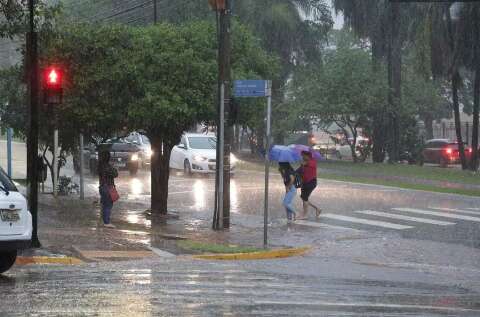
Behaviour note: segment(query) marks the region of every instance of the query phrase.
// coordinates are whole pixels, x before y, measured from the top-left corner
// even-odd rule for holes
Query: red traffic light
[[[52,66],[44,68],[42,78],[43,83],[43,87],[44,103],[46,104],[53,105],[62,103],[63,93],[62,83],[63,77],[63,72],[61,68],[55,66]]]
[[[45,86],[50,87],[60,87],[62,83],[62,72],[59,68],[55,67],[49,67],[45,69],[44,74],[44,80]]]

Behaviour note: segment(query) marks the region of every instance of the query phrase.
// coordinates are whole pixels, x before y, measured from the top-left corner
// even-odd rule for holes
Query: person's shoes
[[[308,220],[308,216],[302,216],[304,215],[297,217],[296,216],[296,220]]]
[[[104,227],[114,229],[112,228],[116,228],[114,225],[110,223],[111,224],[104,224]]]
[[[320,218],[319,217],[322,212],[322,209],[320,208],[316,208],[316,218]]]

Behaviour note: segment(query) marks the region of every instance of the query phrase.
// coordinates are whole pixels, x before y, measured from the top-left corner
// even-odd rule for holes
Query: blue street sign
[[[234,83],[234,97],[265,97],[270,95],[269,81],[263,80],[235,80]]]

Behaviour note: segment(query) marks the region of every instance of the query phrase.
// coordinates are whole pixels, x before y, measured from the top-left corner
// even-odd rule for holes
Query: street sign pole
[[[237,80],[234,84],[235,91],[234,92],[235,97],[267,97],[266,131],[265,154],[265,170],[264,215],[264,248],[266,248],[268,244],[268,208],[269,202],[268,198],[269,194],[269,168],[270,166],[269,155],[271,136],[271,103],[272,99],[271,86],[271,81],[261,80]]]
[[[269,169],[270,165],[269,156],[270,143],[271,133],[271,94],[269,94],[267,101],[267,126],[266,137],[265,160],[265,187],[264,210],[264,248],[266,248],[268,244],[268,211],[269,179]]]
[[[7,172],[9,177],[12,178],[12,144],[13,130],[12,128],[8,128],[7,131]]]
[[[84,159],[83,155],[84,143],[84,138],[83,134],[80,134],[80,141],[79,139],[80,145],[80,189],[80,199],[83,200],[84,200]]]

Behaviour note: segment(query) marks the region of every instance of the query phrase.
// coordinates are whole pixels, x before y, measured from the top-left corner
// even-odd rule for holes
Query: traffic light
[[[44,69],[42,78],[43,84],[44,103],[49,105],[62,103],[63,93],[63,70],[59,67],[51,66]]]

